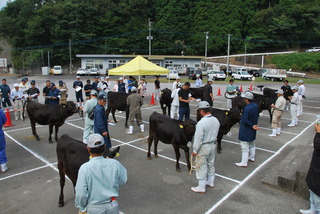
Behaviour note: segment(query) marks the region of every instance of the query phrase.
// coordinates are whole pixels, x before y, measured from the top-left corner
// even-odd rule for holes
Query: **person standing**
[[[147,83],[145,82],[145,78],[142,78],[140,83],[139,84],[138,88],[140,96],[144,98],[146,95],[147,87]]]
[[[95,76],[94,80],[95,79],[93,83],[92,82],[93,90],[94,90],[98,92],[99,91],[98,88],[99,81],[98,76]]]
[[[51,88],[50,89],[51,85],[50,86],[51,82],[52,81],[48,80],[46,82],[46,86],[44,87],[42,93],[43,91],[43,95],[45,99],[45,104],[49,104],[49,99],[47,97],[49,96],[49,92]]]
[[[160,79],[159,81],[160,75],[156,75],[156,79],[154,83],[155,89],[155,98],[158,102],[159,101],[161,93],[160,84]]]
[[[105,110],[105,106],[107,101],[107,98],[105,94],[100,94],[98,97],[98,103],[95,108],[94,113],[94,133],[101,134],[99,135],[103,136],[106,146],[109,150],[112,147],[109,133],[108,128],[108,121]]]
[[[131,90],[134,85],[133,77],[131,76],[129,76],[128,85],[128,93],[131,94]]]
[[[66,104],[67,102],[68,93],[67,95],[68,89],[65,83],[61,80],[59,80],[59,84],[57,88],[60,90],[61,94],[61,96],[59,100],[59,104]]]
[[[21,81],[21,83],[19,85],[20,88],[25,95],[26,92],[29,88],[29,84],[27,84],[27,78],[23,78]]]
[[[200,74],[197,74],[196,76],[195,87],[202,87],[202,80]]]
[[[229,84],[226,89],[227,106],[227,108],[229,111],[232,107],[232,99],[235,98],[235,97],[237,93],[237,88],[234,84],[234,80],[232,79],[230,79],[229,82]]]
[[[61,93],[59,89],[57,89],[55,83],[52,82],[51,84],[51,88],[49,92],[49,105],[59,105],[59,100],[61,96]]]
[[[23,93],[20,87],[19,88],[19,84],[15,83],[14,85],[14,89],[11,90],[11,92],[10,96],[13,101],[13,106],[15,118],[15,120],[18,120],[19,118],[19,113],[20,115],[20,119],[23,120],[22,110],[23,106],[22,100],[23,98]]]
[[[73,86],[74,90],[75,88],[76,101],[78,105],[79,106],[83,104],[83,93],[82,95],[83,84],[81,80],[80,82],[80,76],[77,76],[76,79],[76,81],[74,81]]]
[[[183,119],[184,116],[185,118],[185,120],[190,118],[190,111],[189,102],[194,99],[191,95],[189,90],[190,86],[190,83],[188,82],[186,82],[183,86],[181,90],[180,89],[178,93],[179,99],[179,120],[182,121]]]
[[[84,86],[84,90],[86,98],[86,100],[87,102],[90,98],[90,93],[92,89],[93,91],[93,85],[92,87],[90,79],[88,79],[86,85]]]
[[[9,98],[10,94],[10,88],[7,84],[6,79],[2,79],[2,84],[0,86],[0,90],[2,94],[2,104],[3,108],[6,108],[8,104],[8,108],[9,106],[10,110],[12,110],[12,106],[11,102]]]
[[[260,129],[257,124],[258,124],[259,111],[258,107],[253,101],[254,97],[252,93],[250,92],[245,92],[245,94],[243,95],[245,103],[247,104],[244,108],[242,114],[242,116],[240,122],[240,126],[238,138],[240,141],[242,153],[242,159],[240,163],[235,163],[236,166],[241,167],[247,167],[248,160],[252,161],[253,163],[255,160],[255,155],[256,147],[254,142],[256,138],[256,131]]]
[[[78,174],[77,182],[75,188],[75,204],[78,209],[79,207],[79,213],[98,214],[106,213],[119,214],[119,206],[116,198],[119,197],[119,187],[127,182],[127,171],[119,161],[109,158],[104,158],[103,154],[106,148],[104,140],[102,136],[98,134],[93,134],[88,137],[88,143],[87,148],[88,152],[92,158],[80,167]]]
[[[106,94],[108,93],[111,87],[111,84],[109,76],[106,76],[104,84],[106,85],[106,86],[105,90],[104,90]]]
[[[182,85],[183,84],[179,83],[178,82],[177,87],[175,90],[174,89],[171,95],[172,101],[171,106],[171,110],[170,115],[172,119],[179,119],[179,97],[178,93],[182,86]]]
[[[175,90],[176,89],[178,84],[180,83],[181,85],[180,78],[179,76],[177,77],[175,82],[173,82],[172,86],[172,90]]]
[[[297,83],[299,84],[298,91],[299,98],[299,102],[297,112],[297,116],[301,116],[303,112],[303,99],[305,99],[305,94],[306,88],[305,90],[304,82],[303,80],[299,80]]]
[[[36,84],[35,80],[32,80],[31,82],[31,86],[27,91],[28,98],[33,101],[38,103],[39,102],[38,97],[40,94],[40,93],[39,89],[35,87]]]
[[[310,195],[310,209],[308,210],[299,210],[300,213],[305,214],[320,214],[320,124],[316,122],[315,126],[315,130],[316,134],[314,138],[313,145],[314,149],[310,165],[306,179],[306,182],[309,189]]]
[[[275,136],[280,135],[281,129],[281,117],[286,105],[286,101],[283,95],[283,91],[281,89],[276,92],[278,98],[275,103],[271,105],[271,108],[273,108],[272,121],[272,134],[270,134],[267,136],[273,137],[277,137]]]
[[[206,185],[212,188],[214,187],[215,173],[215,167],[214,167],[216,148],[216,143],[219,127],[220,129],[220,124],[217,118],[213,117],[210,112],[210,107],[209,103],[205,101],[200,101],[197,109],[202,117],[200,121],[197,123],[196,128],[194,139],[193,149],[192,156],[199,156],[198,160],[200,164],[198,168],[196,168],[196,177],[198,181],[198,186],[190,188],[192,191],[198,193],[204,193],[206,190]]]
[[[212,84],[213,83],[212,79],[208,78],[207,84],[204,87],[204,101],[207,101],[211,107],[213,106],[214,96],[213,97]]]
[[[289,110],[289,105],[290,101],[288,97],[288,96],[292,94],[291,86],[288,84],[289,82],[288,80],[284,80],[284,85],[280,88],[282,89],[284,93],[284,97],[286,100],[286,108],[284,109]]]
[[[137,90],[136,87],[132,87],[131,92],[132,90],[132,94],[127,97],[127,105],[129,109],[129,130],[127,133],[131,135],[133,134],[133,128],[134,118],[138,119],[137,120],[137,122],[140,127],[142,134],[144,131],[144,125],[142,121],[141,112],[141,107],[143,104],[143,98],[138,94],[136,94]]]
[[[123,80],[123,77],[119,77],[118,90],[118,92],[125,93],[126,93],[126,85]]]
[[[298,123],[298,119],[297,115],[298,107],[300,101],[299,99],[299,95],[297,91],[298,89],[297,85],[292,87],[293,96],[291,96],[289,97],[290,101],[290,109],[291,119],[291,123],[287,125],[290,127],[293,127],[297,125]]]
[[[87,141],[88,137],[93,130],[94,126],[94,120],[89,118],[88,116],[89,112],[90,112],[97,106],[98,102],[97,100],[98,92],[94,90],[93,89],[90,93],[91,99],[88,100],[85,104],[84,108],[80,107],[84,111],[86,116],[85,117],[85,123],[83,137],[83,143],[87,144]]]
[[[0,158],[1,172],[5,173],[8,169],[7,167],[7,163],[6,148],[6,144],[5,137],[4,133],[2,129],[3,126],[6,122],[6,117],[1,108],[0,110]]]
[[[123,76],[123,82],[125,85],[125,93],[128,93],[128,80],[125,74]]]

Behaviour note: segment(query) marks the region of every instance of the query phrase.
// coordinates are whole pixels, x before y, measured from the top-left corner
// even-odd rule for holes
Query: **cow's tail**
[[[26,105],[27,101],[28,103],[28,98],[24,103],[23,106],[23,110],[21,111],[23,111],[22,115],[23,119],[24,122],[25,119],[25,112],[24,114]]]

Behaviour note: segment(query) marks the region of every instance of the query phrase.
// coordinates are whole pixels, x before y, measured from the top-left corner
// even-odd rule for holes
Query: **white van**
[[[63,74],[63,70],[61,66],[54,66],[53,70],[53,74],[56,75],[62,75]]]

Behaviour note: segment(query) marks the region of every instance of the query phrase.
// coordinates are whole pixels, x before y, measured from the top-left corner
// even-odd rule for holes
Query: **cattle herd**
[[[66,104],[62,104],[58,106],[52,105],[45,105],[29,100],[25,102],[27,112],[29,116],[32,129],[32,133],[39,142],[40,139],[36,132],[35,124],[49,125],[49,143],[52,143],[52,138],[53,126],[55,126],[55,139],[58,143],[56,148],[60,178],[60,184],[61,192],[59,198],[59,207],[64,206],[64,201],[63,190],[65,183],[65,175],[69,178],[75,187],[77,179],[78,171],[81,165],[89,160],[89,155],[85,144],[80,141],[74,139],[67,135],[63,135],[58,139],[58,133],[59,127],[63,125],[66,119],[79,111],[75,104],[70,101]],[[176,157],[176,171],[181,172],[179,163],[180,155],[179,149],[183,150],[185,154],[188,168],[190,170],[189,148],[196,129],[196,121],[189,119],[185,121],[174,120],[167,116],[167,112],[170,117],[171,95],[171,90],[167,88],[162,90],[162,95],[160,99],[160,104],[163,114],[153,112],[149,118],[149,130],[147,160],[151,160],[151,146],[154,141],[154,157],[158,157],[157,147],[159,141],[173,146]],[[241,112],[245,105],[243,98],[239,96],[233,99],[231,110],[223,110],[215,108],[210,109],[212,115],[216,117],[220,123],[220,127],[217,138],[217,153],[221,153],[222,148],[221,143],[223,136],[227,134],[233,126],[239,122],[241,118]],[[108,107],[106,111],[107,116],[111,112],[114,120],[116,123],[115,112],[117,110],[126,112],[125,126],[127,126],[129,111],[126,101],[129,94],[116,92],[108,92]],[[270,123],[272,117],[271,104],[275,103],[277,96],[274,89],[264,88],[263,95],[254,93],[254,101],[259,107],[260,112],[264,110],[268,110],[270,115]],[[189,88],[192,96],[203,100],[203,88]],[[118,146],[113,152],[108,151],[103,155],[113,158],[120,148]],[[197,122],[201,119],[199,112],[197,112]],[[285,97],[290,96],[285,93]]]

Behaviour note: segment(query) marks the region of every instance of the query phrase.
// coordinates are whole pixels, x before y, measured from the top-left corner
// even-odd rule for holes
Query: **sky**
[[[0,0],[0,9],[1,9],[5,6],[6,6],[7,1],[10,1],[8,0]]]

